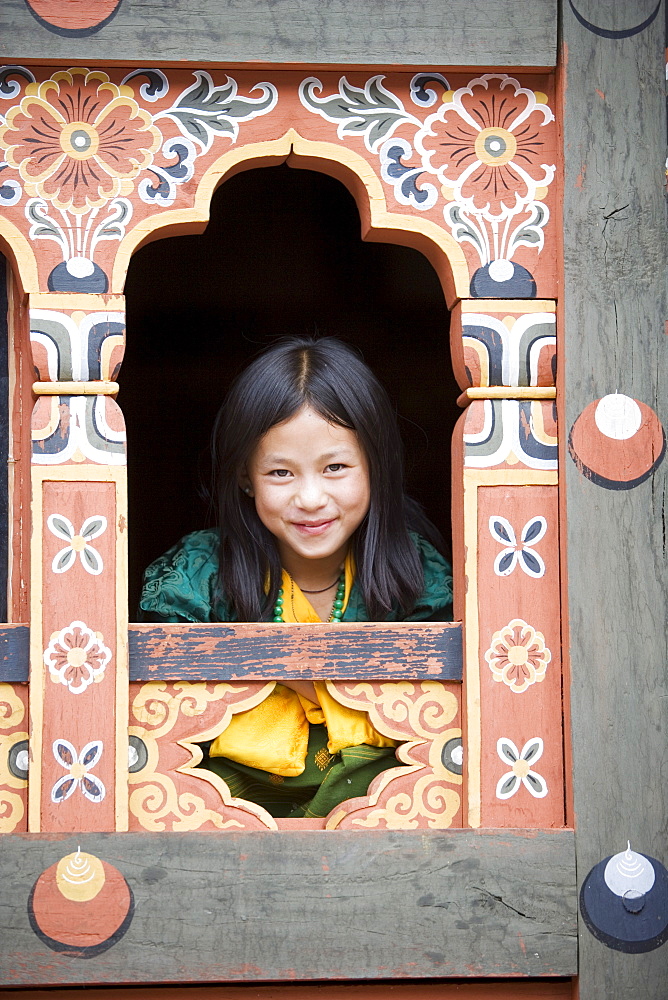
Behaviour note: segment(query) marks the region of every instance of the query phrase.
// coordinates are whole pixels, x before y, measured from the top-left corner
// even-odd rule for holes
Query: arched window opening
[[[206,489],[210,477],[209,436],[214,416],[234,375],[263,347],[277,337],[293,334],[335,335],[356,346],[386,386],[399,414],[406,449],[408,492],[420,501],[449,544],[450,536],[450,437],[458,412],[455,402],[458,394],[449,359],[449,315],[438,278],[427,260],[417,251],[394,245],[363,243],[359,233],[359,215],[354,200],[341,183],[323,174],[283,166],[240,173],[219,187],[211,206],[211,219],[204,235],[169,238],[146,246],[133,257],[126,284],[128,337],[119,398],[128,428],[130,621],[135,617],[142,569],[185,533],[210,524]]]

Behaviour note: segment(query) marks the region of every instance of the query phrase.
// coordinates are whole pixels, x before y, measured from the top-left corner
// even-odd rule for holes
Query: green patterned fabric
[[[334,807],[346,799],[365,795],[372,780],[384,770],[397,765],[394,749],[373,747],[366,745],[345,749],[332,756],[327,749],[328,734],[325,725],[310,725],[305,771],[299,776],[282,777],[219,757],[205,757],[201,765],[223,778],[233,796],[249,800],[261,805],[277,818],[322,818],[328,815]]]
[[[219,537],[218,532],[214,529],[197,531],[186,536],[149,566],[145,573],[138,620],[170,623],[189,622],[226,622],[235,620],[225,599],[217,594]],[[386,621],[447,621],[451,620],[452,582],[450,566],[431,544],[416,534],[410,533],[421,559],[424,575],[424,590],[412,612],[406,616],[396,607],[387,617]],[[350,622],[370,621],[359,586],[355,582],[342,620]]]
[[[228,785],[233,796],[259,803],[275,817],[324,817],[341,801],[365,794],[371,781],[384,770],[397,765],[394,750],[366,745],[348,748],[333,756],[327,751],[327,731],[324,725],[310,725],[306,769],[298,777],[282,777],[220,757],[209,758],[207,752],[201,765],[219,775]],[[145,573],[139,620],[169,623],[202,623],[234,621],[227,602],[217,594],[219,537],[216,530],[201,530],[188,535],[148,567]],[[397,608],[387,617],[386,621],[451,621],[452,579],[449,564],[425,539],[411,533],[423,566],[424,590],[410,615],[404,617]],[[355,582],[342,621],[367,622],[369,618],[359,587]]]

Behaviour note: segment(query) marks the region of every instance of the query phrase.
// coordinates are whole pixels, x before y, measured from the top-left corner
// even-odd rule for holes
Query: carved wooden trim
[[[203,753],[197,744],[222,733],[234,714],[254,707],[267,697],[277,682],[151,682],[131,685],[130,736],[136,758],[130,773],[130,828],[156,831],[278,829],[277,821],[262,807],[242,799],[232,798],[224,781],[208,769],[198,768]],[[327,817],[312,824],[324,829],[441,829],[461,825],[460,793],[462,765],[461,729],[459,719],[459,686],[435,681],[355,683],[329,681],[327,690],[342,704],[369,712],[370,721],[380,732],[402,742],[397,752],[398,766],[381,773],[369,786],[367,795],[343,802]],[[281,829],[289,828],[291,821],[281,821]]]

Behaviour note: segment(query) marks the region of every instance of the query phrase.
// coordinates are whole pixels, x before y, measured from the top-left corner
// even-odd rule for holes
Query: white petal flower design
[[[541,516],[532,517],[523,527],[518,544],[513,527],[506,518],[496,515],[489,518],[489,529],[493,538],[504,546],[494,561],[494,571],[496,575],[505,577],[510,575],[518,564],[526,574],[534,578],[541,578],[545,572],[545,564],[541,556],[531,547],[539,542],[544,536],[547,530],[547,520]]]
[[[486,651],[485,656],[495,681],[506,684],[514,693],[523,693],[532,685],[543,681],[552,656],[551,651],[546,647],[544,635],[522,619],[513,619],[508,625],[493,634],[490,648]]]
[[[548,793],[548,788],[544,778],[534,771],[531,767],[542,755],[544,747],[543,741],[540,737],[535,737],[528,740],[520,752],[514,742],[508,738],[502,736],[497,742],[497,752],[499,757],[503,762],[511,765],[511,771],[503,775],[499,780],[496,787],[496,797],[502,800],[510,799],[523,784],[534,798],[544,798]]]
[[[72,694],[82,694],[91,683],[102,681],[105,669],[111,658],[111,650],[104,644],[102,634],[94,632],[82,621],[73,621],[70,625],[52,634],[49,645],[44,652],[44,661],[54,682],[64,684]]]
[[[47,520],[47,524],[52,533],[57,537],[65,540],[68,544],[56,554],[52,562],[52,571],[57,574],[65,573],[74,565],[78,552],[82,567],[91,575],[100,575],[103,570],[103,561],[100,555],[90,542],[94,539],[103,534],[107,527],[107,519],[101,515],[94,515],[89,517],[84,521],[80,531],[76,532],[72,523],[68,518],[60,514],[51,514]]]
[[[68,772],[55,782],[51,791],[51,801],[57,804],[62,802],[71,796],[78,786],[84,796],[92,802],[97,803],[101,802],[106,794],[105,786],[99,778],[91,773],[101,758],[103,749],[102,740],[89,741],[78,754],[72,743],[62,737],[54,741],[52,748],[55,759]]]

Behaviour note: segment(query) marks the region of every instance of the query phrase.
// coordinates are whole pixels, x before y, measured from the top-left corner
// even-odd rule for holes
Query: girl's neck
[[[308,591],[312,592],[331,587],[334,589],[338,580],[347,554],[348,545],[329,556],[319,559],[307,559],[296,554],[291,550],[280,550],[282,566],[297,584],[303,592]],[[322,595],[327,598],[329,594]]]

